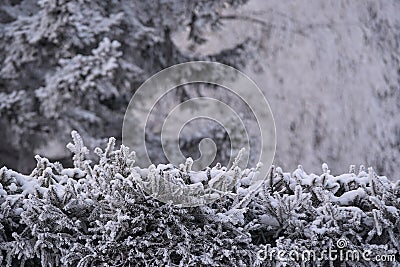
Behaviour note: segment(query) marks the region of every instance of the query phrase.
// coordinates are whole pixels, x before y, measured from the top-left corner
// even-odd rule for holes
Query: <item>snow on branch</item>
[[[257,168],[241,170],[237,165],[229,169],[218,164],[201,172],[192,171],[190,158],[179,169],[170,164],[154,166],[142,169],[135,165],[135,154],[126,147],[115,148],[115,139],[111,137],[105,149],[96,148],[95,152],[99,157],[99,161],[91,162],[85,159],[89,152],[78,132],[72,131],[73,142],[67,146],[73,153],[74,168],[64,168],[60,163],[51,163],[46,158],[36,157],[37,165],[30,175],[23,175],[3,167],[0,171],[0,265],[85,266],[108,264],[114,266],[137,265],[160,266],[168,265],[201,266],[211,265],[226,266],[248,266],[261,264],[256,254],[262,244],[285,250],[309,250],[322,251],[341,239],[346,240],[350,249],[368,249],[375,255],[384,253],[399,256],[400,222],[400,184],[378,175],[370,167],[367,173],[362,165],[357,175],[353,165],[348,173],[336,176],[331,175],[328,165],[323,163],[321,175],[307,174],[301,166],[292,173],[284,173],[281,168],[272,167],[269,174],[257,191],[249,190],[249,181],[257,173]],[[146,183],[150,188],[159,186],[159,179],[166,179],[180,185],[182,192],[176,192],[177,196],[184,196],[189,189],[224,191],[215,201],[196,207],[182,207],[159,201],[145,190]],[[323,258],[314,264],[324,265],[330,262]],[[275,266],[277,261],[261,263],[267,266]],[[374,266],[372,262],[358,262],[358,264]],[[290,262],[294,266],[301,262]]]

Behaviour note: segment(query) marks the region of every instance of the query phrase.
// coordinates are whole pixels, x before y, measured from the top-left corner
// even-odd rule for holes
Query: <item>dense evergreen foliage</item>
[[[23,175],[3,167],[0,171],[0,224],[0,244],[2,265],[13,266],[131,266],[255,266],[259,265],[272,266],[286,263],[273,259],[261,260],[259,252],[267,244],[272,248],[287,251],[313,250],[318,255],[322,250],[334,247],[338,239],[345,239],[348,249],[367,250],[371,252],[371,259],[376,255],[396,255],[396,263],[359,260],[340,262],[330,262],[336,266],[343,264],[350,266],[379,266],[383,263],[392,266],[399,262],[400,215],[400,182],[394,183],[385,178],[377,176],[371,168],[366,172],[362,165],[357,175],[352,165],[348,174],[332,176],[325,163],[322,175],[306,174],[301,166],[291,174],[273,167],[261,186],[255,190],[249,190],[248,184],[257,172],[257,168],[240,170],[236,165],[234,173],[238,174],[235,186],[215,202],[195,207],[181,207],[168,203],[162,203],[145,192],[140,178],[152,175],[156,182],[164,176],[160,170],[166,165],[159,165],[156,173],[135,166],[135,154],[126,147],[114,150],[115,139],[111,137],[105,150],[98,148],[94,151],[99,157],[98,161],[92,163],[86,158],[89,152],[78,133],[73,132],[74,142],[67,146],[73,153],[74,168],[63,168],[60,163],[53,163],[37,155],[37,166],[30,175]],[[188,168],[168,171],[179,177],[199,175]],[[329,258],[310,261],[313,266],[330,263]],[[213,168],[223,171],[228,169],[219,165]],[[191,183],[189,178],[183,185],[188,187]],[[294,267],[298,262],[285,262]],[[225,179],[229,179],[228,170]],[[155,170],[155,165],[148,168]]]

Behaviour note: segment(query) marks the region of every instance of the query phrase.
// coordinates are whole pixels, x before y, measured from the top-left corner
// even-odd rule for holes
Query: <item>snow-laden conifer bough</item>
[[[375,174],[371,167],[367,172],[362,165],[357,174],[353,165],[348,173],[333,177],[326,163],[322,165],[322,175],[307,174],[300,165],[293,173],[285,173],[279,168],[272,167],[261,187],[256,191],[248,191],[248,184],[257,169],[240,169],[237,165],[233,169],[233,176],[229,176],[229,170],[218,165],[191,176],[190,159],[178,169],[168,165],[151,166],[148,170],[135,166],[135,154],[123,145],[118,149],[114,148],[114,138],[110,138],[105,150],[98,148],[94,151],[99,157],[98,162],[91,162],[85,158],[89,152],[78,133],[72,132],[73,142],[67,146],[73,153],[74,168],[64,168],[59,162],[52,163],[47,159],[36,155],[37,165],[30,175],[24,175],[3,167],[0,171],[0,261],[2,266],[257,266],[277,266],[277,259],[260,261],[256,254],[261,245],[269,244],[273,249],[302,251],[307,249],[319,252],[333,246],[338,239],[345,239],[349,249],[370,250],[371,256],[392,254],[396,256],[396,262],[379,262],[360,260],[348,260],[344,264],[348,266],[393,266],[400,263],[399,257],[400,221],[400,183]],[[212,186],[200,177],[210,177],[210,173],[223,173],[235,183],[222,197],[214,202],[196,207],[183,207],[161,202],[146,193],[137,179],[149,181],[160,179],[166,172],[170,178],[190,187],[198,182]],[[316,266],[329,264],[328,259],[317,259],[310,264]],[[289,262],[288,266],[300,266],[301,262]],[[335,261],[330,266],[337,266],[343,263]]]

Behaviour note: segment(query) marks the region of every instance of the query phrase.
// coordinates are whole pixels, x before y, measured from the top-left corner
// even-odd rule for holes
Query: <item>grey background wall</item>
[[[200,54],[214,52],[223,47],[229,47],[251,35],[259,35],[262,41],[258,65],[248,67],[246,71],[264,91],[269,101],[275,117],[278,141],[275,162],[289,171],[302,164],[307,171],[318,172],[322,163],[326,161],[334,173],[346,172],[350,164],[363,164],[373,166],[380,173],[396,179],[400,176],[400,117],[398,113],[400,106],[400,29],[400,1],[271,1],[253,0],[248,3],[240,15],[243,19],[228,21],[223,31],[217,34],[210,33],[209,43],[195,49]],[[249,21],[248,17],[255,18],[260,21]]]

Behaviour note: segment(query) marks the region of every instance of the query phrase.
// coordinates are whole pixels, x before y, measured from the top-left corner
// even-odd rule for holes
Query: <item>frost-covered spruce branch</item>
[[[190,171],[191,159],[177,168],[171,165],[160,165],[142,169],[135,166],[135,154],[125,146],[115,149],[115,140],[111,137],[105,150],[98,148],[94,151],[99,157],[99,161],[91,162],[87,159],[89,151],[78,134],[73,132],[73,142],[67,146],[73,153],[74,168],[64,168],[60,163],[52,163],[45,158],[36,156],[37,166],[30,175],[23,175],[3,167],[0,171],[0,255],[1,265],[12,266],[24,265],[29,266],[90,266],[94,265],[127,266],[132,265],[167,266],[228,266],[277,265],[274,261],[259,262],[256,253],[262,244],[289,251],[295,249],[299,251],[306,249],[320,251],[334,245],[338,238],[346,239],[350,248],[371,250],[375,254],[394,254],[399,257],[399,230],[400,186],[384,177],[377,176],[371,168],[367,171],[362,167],[357,175],[353,165],[348,173],[333,177],[325,163],[322,175],[307,174],[301,166],[291,174],[274,167],[257,192],[248,191],[248,185],[258,168],[241,170],[238,166],[228,169],[219,165],[201,172]],[[218,178],[225,177],[231,186],[226,194],[215,202],[197,207],[181,207],[160,202],[142,188],[143,181],[158,181],[166,176],[172,181],[179,183],[185,188],[197,186],[205,190],[229,184]],[[378,263],[361,261],[348,263],[373,266]],[[327,259],[313,265],[328,264]],[[292,267],[300,263],[291,262]]]
[[[123,145],[117,150],[113,149],[115,140],[111,138],[105,150],[98,148],[94,151],[101,158],[94,164],[87,160],[88,149],[84,146],[81,137],[73,131],[74,142],[67,145],[73,153],[74,168],[63,168],[59,163],[50,163],[47,159],[36,156],[37,166],[30,175],[23,175],[5,168],[0,169],[1,184],[0,199],[2,213],[0,233],[1,264],[11,266],[20,264],[50,266],[98,266],[106,263],[110,266],[131,265],[145,266],[202,265],[232,265],[242,266],[251,265],[255,260],[249,233],[238,231],[230,222],[218,221],[198,208],[182,208],[169,204],[165,204],[146,194],[137,182],[138,168],[134,166],[136,156]]]
[[[355,173],[355,165],[350,166],[349,173],[336,176],[331,175],[327,164],[322,164],[323,175],[307,174],[300,165],[292,174],[283,172],[281,168],[273,168],[263,187],[249,205],[248,218],[246,229],[252,233],[254,244],[269,244],[272,250],[297,251],[300,255],[304,251],[314,251],[318,257],[330,249],[337,249],[336,244],[337,240],[344,239],[347,245],[345,249],[371,252],[370,259],[374,259],[376,255],[395,255],[396,262],[386,262],[366,261],[360,256],[360,260],[346,260],[346,266],[394,266],[399,264],[400,240],[400,181],[392,182],[383,176],[377,176],[371,167],[366,173],[365,167],[361,165],[358,174]],[[330,262],[325,258],[314,262],[315,266],[324,266]],[[291,266],[297,266],[299,262],[288,261]],[[275,266],[276,262],[264,262],[268,266]],[[344,262],[335,261],[338,266]]]

